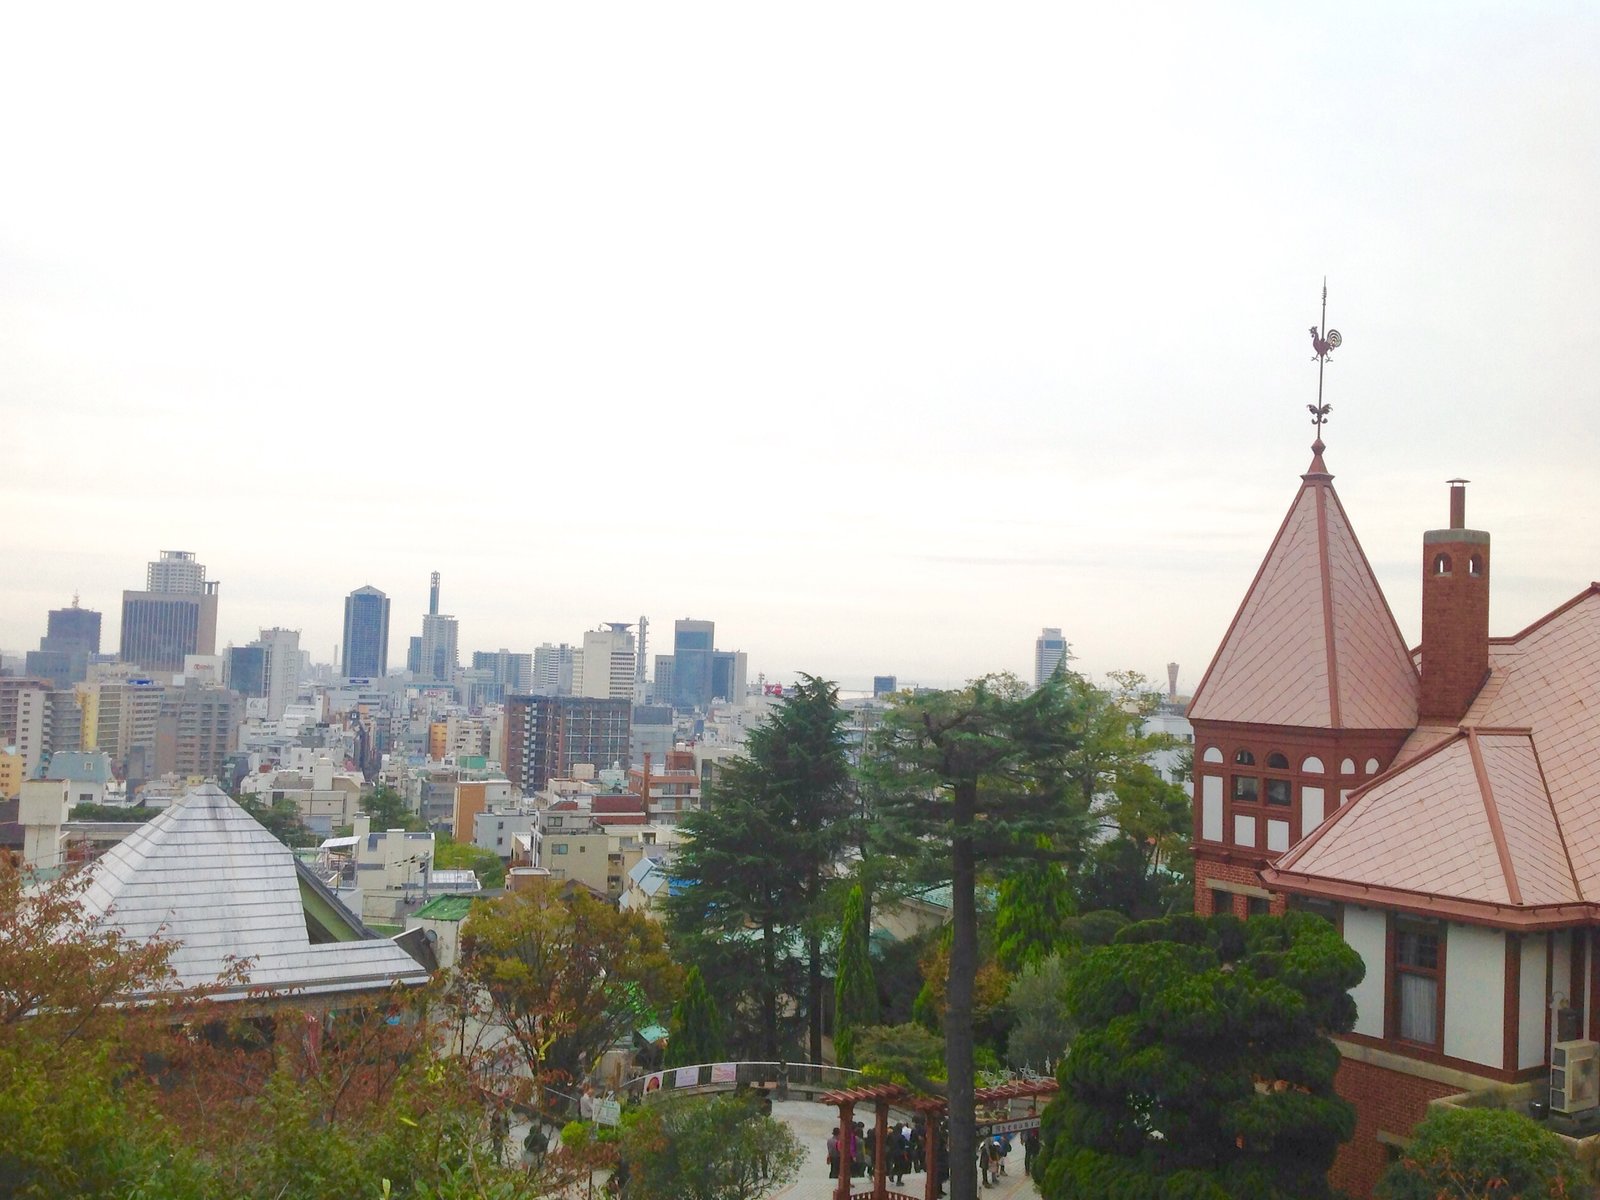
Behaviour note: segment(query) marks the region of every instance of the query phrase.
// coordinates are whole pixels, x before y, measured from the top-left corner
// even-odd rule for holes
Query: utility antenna
[[[1331,410],[1331,404],[1323,403],[1323,375],[1328,355],[1342,344],[1342,335],[1336,330],[1327,329],[1326,313],[1327,287],[1325,276],[1322,290],[1321,327],[1326,333],[1319,333],[1319,326],[1310,327],[1310,333],[1315,354],[1313,361],[1317,362],[1319,367],[1317,404],[1308,406],[1317,432],[1317,442],[1321,441],[1321,429]]]

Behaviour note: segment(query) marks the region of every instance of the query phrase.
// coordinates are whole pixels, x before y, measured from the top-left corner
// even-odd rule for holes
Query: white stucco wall
[[[1504,1056],[1505,945],[1503,932],[1474,926],[1450,924],[1446,933],[1445,956],[1445,979],[1444,1054],[1498,1069]]]
[[[1384,1009],[1387,927],[1385,913],[1347,904],[1343,914],[1344,937],[1348,945],[1360,955],[1366,967],[1366,976],[1351,994],[1359,1010],[1353,1031],[1371,1037],[1382,1037],[1384,1033]]]
[[[1540,1066],[1545,1060],[1547,953],[1546,937],[1542,934],[1530,934],[1523,938],[1520,973],[1518,1069]]]

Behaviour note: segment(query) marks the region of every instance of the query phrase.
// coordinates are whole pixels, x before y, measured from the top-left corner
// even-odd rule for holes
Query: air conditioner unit
[[[1552,1048],[1550,1096],[1550,1111],[1571,1115],[1600,1107],[1600,1043],[1590,1040],[1572,1040],[1555,1043]]]

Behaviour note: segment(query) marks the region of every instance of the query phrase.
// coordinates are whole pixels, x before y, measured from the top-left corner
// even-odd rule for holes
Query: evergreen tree
[[[835,685],[826,681],[803,675],[801,681],[747,739],[745,756],[731,761],[710,790],[704,811],[687,815],[681,826],[688,838],[674,864],[674,875],[684,885],[668,905],[669,919],[682,947],[693,949],[707,933],[740,940],[758,935],[761,944],[750,957],[763,1053],[773,1059],[781,1056],[780,1017],[783,996],[797,994],[806,1018],[813,1061],[821,1057],[824,962],[821,936],[829,925],[828,890],[849,834],[854,804]],[[797,958],[805,980],[797,987],[791,978],[789,960]]]
[[[878,995],[869,947],[870,932],[866,926],[863,891],[859,884],[852,888],[847,900],[841,930],[835,989],[834,1043],[836,1060],[841,1067],[856,1067],[855,1035],[858,1028],[875,1025],[879,1019]]]
[[[1001,881],[995,915],[996,955],[1001,967],[1013,974],[1052,955],[1069,950],[1077,941],[1072,915],[1075,907],[1070,881],[1058,863],[1045,861],[1026,864],[1022,869]],[[1045,839],[1041,848],[1048,849],[1049,843]]]
[[[669,1025],[669,1035],[664,1066],[675,1067],[722,1061],[726,1053],[721,1016],[707,988],[699,967],[691,966],[687,974],[684,992],[673,1008]]]
[[[1046,1110],[1038,1178],[1046,1200],[1101,1200],[1108,1196],[1183,1196],[1189,1200],[1327,1200],[1333,1195],[1325,1178],[1339,1144],[1354,1132],[1354,1110],[1333,1091],[1340,1055],[1328,1035],[1350,1029],[1356,1014],[1349,990],[1363,978],[1363,964],[1328,922],[1309,914],[1291,913],[1281,919],[1179,916],[1126,927],[1114,945],[1089,952],[1068,983],[1068,1001],[1079,1030],[1059,1071],[1062,1093]]]
[[[1400,1161],[1393,1164],[1380,1181],[1376,1193],[1383,1200],[1475,1200],[1480,1197],[1539,1197],[1543,1200],[1572,1200],[1593,1194],[1570,1148],[1556,1133],[1516,1111],[1506,1109],[1430,1108]]]
[[[1064,855],[1081,844],[1091,800],[1107,783],[1105,772],[1137,755],[1130,747],[1117,745],[1101,712],[1110,702],[1080,677],[1064,670],[1031,692],[1012,676],[987,676],[961,690],[907,698],[890,712],[877,734],[873,772],[881,794],[877,805],[888,845],[917,865],[927,882],[949,881],[952,887],[951,940],[944,1023],[948,1077],[952,1200],[976,1200],[974,1002],[979,964],[976,895],[978,870]]]

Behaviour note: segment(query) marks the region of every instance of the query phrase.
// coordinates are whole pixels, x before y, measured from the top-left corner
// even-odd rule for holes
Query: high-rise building
[[[621,699],[516,695],[507,698],[505,718],[505,766],[508,778],[528,796],[546,787],[550,779],[569,776],[575,764],[588,763],[602,769],[615,764],[627,765],[630,755],[631,701]]]
[[[675,707],[690,709],[707,707],[713,697],[712,656],[714,645],[714,621],[682,619],[675,622],[672,676],[672,701]]]
[[[573,692],[578,695],[595,698],[635,699],[636,643],[628,623],[612,622],[599,629],[585,632],[581,654],[581,673],[579,660],[575,659]]]
[[[478,651],[473,654],[472,667],[475,672],[484,671],[489,673],[488,686],[481,690],[486,701],[498,703],[508,694],[528,694],[534,691],[534,655],[526,653],[513,653],[503,648],[493,652]]]
[[[1052,676],[1068,655],[1068,645],[1059,627],[1045,627],[1036,640],[1034,670],[1034,686],[1041,685]]]
[[[111,677],[93,680],[87,692],[83,726],[85,750],[103,750],[127,773],[139,780],[149,779],[153,773],[156,730],[164,689],[158,682],[146,677]]]
[[[730,703],[743,704],[747,690],[747,654],[742,651],[712,651],[712,696]]]
[[[407,672],[413,676],[420,676],[422,668],[422,638],[418,636],[413,636],[408,639],[407,660]]]
[[[873,699],[881,699],[891,695],[896,692],[898,688],[897,677],[893,675],[879,675],[873,677]]]
[[[577,653],[571,645],[564,643],[556,646],[546,642],[535,649],[533,663],[533,685],[529,690],[531,694],[546,695],[567,695],[572,693],[574,681],[574,664]]]
[[[261,631],[257,643],[264,651],[263,667],[268,720],[278,720],[297,696],[301,670],[301,651],[299,645],[299,631],[274,628]]]
[[[438,613],[440,597],[440,574],[436,571],[431,574],[429,612],[424,616],[417,674],[424,679],[439,681],[451,681],[459,664],[458,649],[458,623],[455,617]]]
[[[47,620],[47,633],[40,641],[38,650],[27,652],[24,671],[30,677],[46,679],[59,689],[86,679],[88,665],[100,652],[101,616],[100,612],[79,607],[75,595],[72,607],[50,611]]]
[[[266,696],[266,650],[261,644],[240,647],[229,647],[225,657],[225,683],[233,691],[245,698],[261,698]]]
[[[50,684],[42,680],[22,678],[0,678],[0,749],[13,748],[21,757],[24,776],[31,779],[48,749],[47,738],[49,711]]]
[[[386,674],[389,644],[390,600],[383,592],[368,585],[357,589],[347,596],[345,602],[341,674],[346,678],[378,678]]]
[[[161,697],[157,716],[154,741],[153,771],[157,775],[175,773],[184,776],[204,776],[223,779],[226,757],[236,749],[238,732],[243,713],[243,703],[236,693],[226,688],[191,682],[180,688],[166,689]]]
[[[204,568],[189,551],[162,551],[160,559],[147,565],[147,590],[123,592],[119,659],[152,672],[180,672],[187,654],[215,654],[218,582],[206,580]]]

